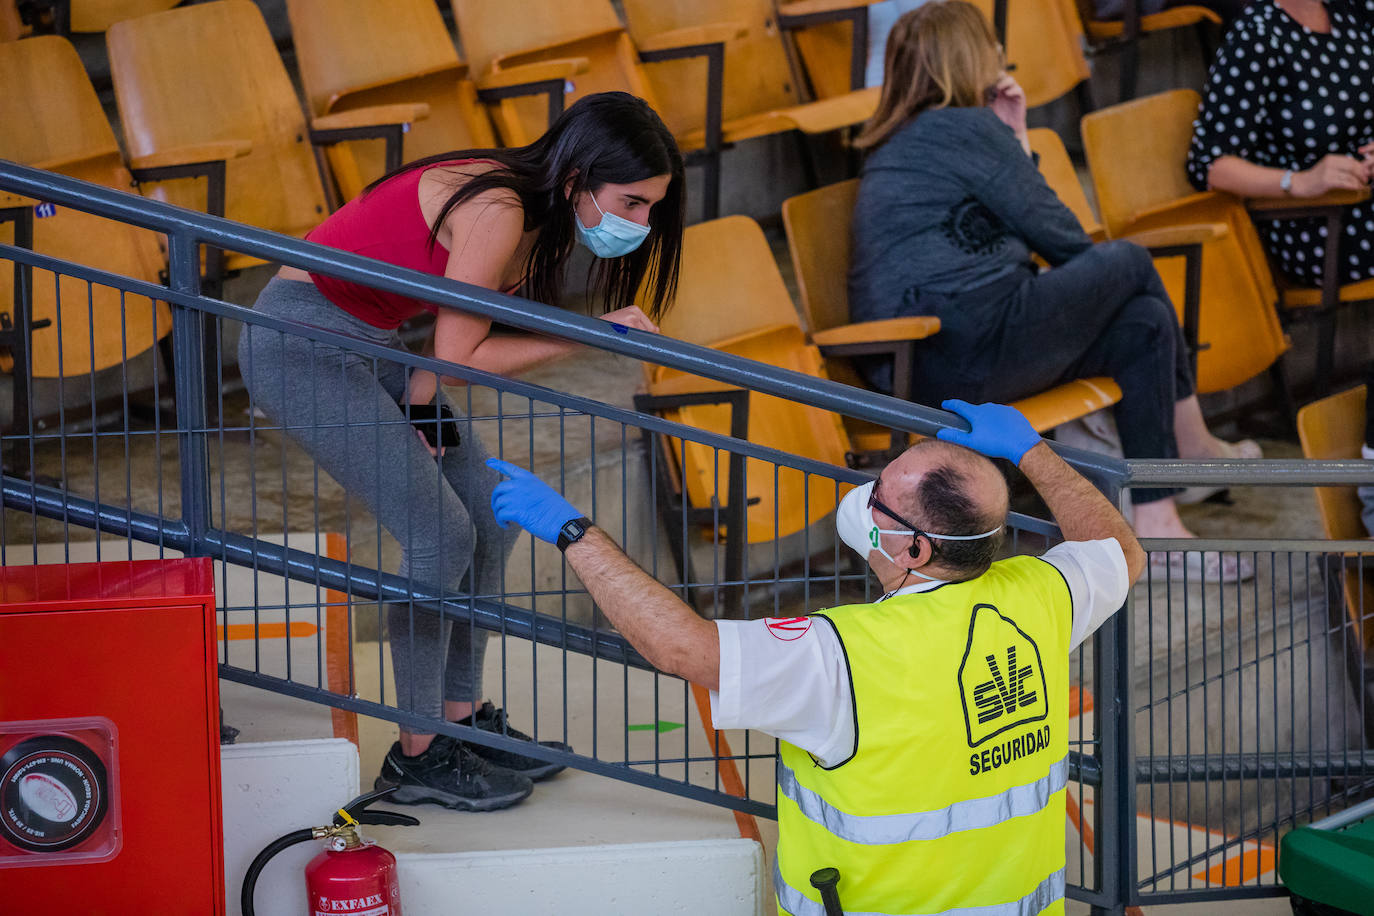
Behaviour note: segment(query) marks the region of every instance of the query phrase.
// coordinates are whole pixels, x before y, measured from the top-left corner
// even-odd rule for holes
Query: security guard
[[[865,558],[887,592],[877,603],[842,607],[806,617],[748,621],[704,620],[626,557],[610,538],[532,474],[500,461],[492,465],[510,477],[493,492],[495,516],[559,546],[594,599],[629,642],[656,667],[709,688],[716,728],[756,728],[781,739],[778,790],[779,839],[774,880],[780,911],[797,916],[820,916],[825,911],[808,879],[815,868],[837,866],[846,911],[884,914],[976,912],[981,916],[1022,916],[1064,912],[1069,652],[1120,607],[1146,560],[1126,521],[1098,491],[1057,456],[1013,407],[945,402],[972,427],[917,444],[887,466],[877,480],[847,493],[836,512],[838,535]],[[1067,540],[1038,557],[1018,556],[995,562],[1009,505],[1005,480],[984,454],[1015,462],[1049,506]]]

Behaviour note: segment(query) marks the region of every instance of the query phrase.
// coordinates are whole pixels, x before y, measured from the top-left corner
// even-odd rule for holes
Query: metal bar
[[[444,600],[411,585],[408,578],[364,567],[218,529],[206,529],[196,539],[186,521],[174,522],[121,507],[99,505],[54,488],[6,476],[0,480],[5,507],[28,510],[35,514],[161,546],[190,555],[210,556],[223,562],[380,601],[414,602],[417,608],[465,622],[471,619],[485,629],[501,631],[548,645],[566,646],[574,651],[624,663],[647,671],[653,668],[618,635],[573,624],[565,624],[557,618],[487,600],[473,600],[470,611],[466,595]]]
[[[30,405],[32,331],[38,327],[47,327],[51,322],[46,320],[37,325],[32,318],[33,288],[31,265],[15,262],[13,274],[13,324],[0,335],[9,348],[12,360],[12,407],[10,431],[32,435]],[[33,250],[33,208],[26,206],[0,209],[0,223],[10,222],[14,224],[15,245],[20,248]],[[10,469],[27,472],[31,470],[27,456],[21,447],[22,441],[17,438],[0,455]]]
[[[209,528],[211,515],[209,458],[204,433],[207,422],[205,347],[205,313],[180,305],[173,305],[173,336],[177,358],[174,365],[178,435],[182,519],[194,544],[202,539]],[[172,288],[189,295],[198,295],[200,288],[199,251],[194,239],[185,233],[176,233],[168,237],[169,284]]]
[[[646,332],[613,330],[609,323],[523,299],[398,268],[338,250],[273,235],[278,242],[273,259],[427,301],[490,316],[496,321],[639,359],[897,429],[932,437],[940,428],[964,428],[964,421],[944,411],[761,363],[713,349]],[[595,406],[603,416],[616,417],[616,409],[511,379],[420,356],[255,313],[252,309],[191,295],[181,296],[159,287],[0,245],[0,255],[38,265],[51,264],[62,272],[249,323],[341,345],[356,352],[374,354],[411,366],[514,392],[550,403]],[[1052,444],[1053,448],[1082,474],[1100,486],[1124,476],[1126,464],[1120,459]],[[242,226],[244,241],[227,244],[232,250],[250,253],[248,237],[262,231]],[[292,256],[298,245],[326,254],[305,258]],[[618,414],[636,425],[643,418],[623,409]],[[7,164],[0,160],[0,187],[4,187]],[[223,222],[189,211],[178,211],[212,222]],[[205,233],[201,241],[225,238],[217,233]],[[342,268],[344,261],[367,269]],[[786,461],[790,466],[803,467],[796,458]]]
[[[447,734],[464,741],[516,752],[539,759],[562,763],[587,772],[645,786],[674,795],[776,820],[776,807],[764,803],[669,779],[620,764],[551,749],[473,727],[438,721],[393,707],[329,692],[323,689],[221,664],[218,671],[221,678],[390,721],[417,731]]]

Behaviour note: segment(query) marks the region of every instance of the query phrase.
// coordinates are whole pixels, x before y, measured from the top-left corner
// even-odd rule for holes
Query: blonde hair
[[[985,104],[984,92],[996,82],[1004,68],[1001,51],[991,26],[979,8],[963,0],[933,0],[901,16],[891,30],[886,43],[883,86],[877,109],[853,143],[863,149],[879,146],[925,110],[946,107],[980,107]]]

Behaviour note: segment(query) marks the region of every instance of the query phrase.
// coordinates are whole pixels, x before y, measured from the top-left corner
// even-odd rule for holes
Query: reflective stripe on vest
[[[923,914],[891,914],[843,910],[845,916],[1035,916],[1065,895],[1065,870],[1061,868],[1050,875],[1028,894],[1017,900],[1004,903],[949,909],[937,913]],[[774,887],[780,907],[794,916],[826,916],[824,905],[809,898],[785,882],[775,861],[774,876]]]
[[[961,831],[989,827],[1015,817],[1032,815],[1044,809],[1053,794],[1065,788],[1067,781],[1067,756],[1051,766],[1047,775],[1029,784],[1013,787],[997,795],[960,801],[941,809],[923,812],[867,816],[850,814],[831,805],[817,793],[799,784],[795,773],[778,757],[778,792],[794,801],[805,816],[839,838],[852,843],[871,845],[885,845],[917,840],[933,840]]]

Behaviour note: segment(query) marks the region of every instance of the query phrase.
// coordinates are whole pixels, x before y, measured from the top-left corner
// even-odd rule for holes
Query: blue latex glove
[[[988,456],[1006,458],[1018,466],[1025,453],[1041,441],[1041,437],[1020,412],[1015,407],[994,403],[974,405],[961,400],[953,399],[942,402],[942,408],[958,415],[969,423],[972,428],[967,432],[955,429],[940,429],[937,434],[938,439],[962,445]]]
[[[495,458],[486,461],[487,466],[510,478],[501,482],[494,488],[491,499],[492,509],[497,520],[504,528],[513,521],[536,537],[550,543],[556,543],[561,527],[569,521],[583,517],[582,513],[535,475],[520,467]]]

